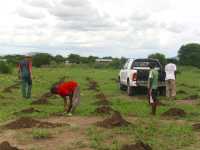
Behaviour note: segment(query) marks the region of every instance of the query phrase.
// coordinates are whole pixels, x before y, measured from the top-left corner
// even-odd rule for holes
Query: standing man
[[[176,81],[175,83],[176,75],[176,71],[177,69],[175,64],[171,63],[170,63],[165,66],[166,80],[165,78],[166,82],[166,96],[169,98],[175,97],[176,95]]]
[[[28,98],[27,99],[31,97],[32,81],[32,57],[30,56],[25,56],[25,59],[20,62],[18,66],[19,70],[18,69],[19,77],[20,81],[21,79],[21,85],[22,95],[24,98]]]
[[[149,65],[150,69],[148,83],[148,88],[149,102],[152,107],[152,115],[155,115],[156,113],[157,102],[158,98],[157,100],[158,90],[158,70],[155,69],[155,64],[152,63]]]
[[[63,98],[64,102],[64,113],[66,113],[69,115],[67,116],[72,116],[72,112],[74,111],[76,107],[79,103],[80,99],[80,89],[78,83],[75,81],[69,81],[67,82],[61,82],[54,85],[53,86],[50,91],[52,94],[56,94],[61,96]],[[69,105],[67,104],[68,102],[69,100]]]

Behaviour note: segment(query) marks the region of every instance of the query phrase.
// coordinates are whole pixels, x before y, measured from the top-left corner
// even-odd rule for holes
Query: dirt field
[[[20,149],[27,150],[137,150],[191,150],[197,150],[200,146],[200,136],[199,132],[200,126],[200,91],[200,79],[197,78],[199,74],[194,74],[195,71],[198,72],[195,68],[190,69],[191,71],[184,72],[185,68],[177,78],[177,97],[173,100],[166,99],[165,97],[159,97],[160,103],[156,117],[150,114],[150,109],[146,97],[146,93],[136,95],[132,97],[127,96],[126,92],[118,90],[117,79],[116,81],[118,70],[82,68],[78,66],[74,68],[54,68],[34,69],[33,92],[32,98],[28,100],[21,98],[19,84],[16,84],[16,78],[14,74],[6,76],[0,75],[0,79],[2,83],[0,86],[0,150],[6,147],[12,150]],[[48,94],[50,86],[64,76],[68,76],[67,80],[77,80],[81,88],[81,103],[71,118],[63,113],[63,100],[57,96],[53,96]],[[190,81],[192,77],[198,80],[195,83]]]

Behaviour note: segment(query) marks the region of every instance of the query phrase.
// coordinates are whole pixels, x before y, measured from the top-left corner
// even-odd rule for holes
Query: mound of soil
[[[45,93],[40,97],[43,98],[48,98],[53,96],[53,94],[49,92]]]
[[[186,116],[186,112],[184,110],[177,108],[172,108],[162,114],[162,116],[176,117],[185,117]]]
[[[105,105],[110,105],[111,103],[109,101],[105,100],[100,100],[96,102],[94,102],[94,105],[100,105],[101,106],[102,105],[107,106]]]
[[[0,150],[20,150],[16,147],[12,147],[9,143],[10,142],[5,141],[1,143],[0,146]]]
[[[152,150],[152,149],[148,144],[144,144],[144,143],[140,141],[140,142],[135,143],[137,144],[123,145],[121,149],[122,150]]]
[[[128,126],[130,123],[123,118],[119,112],[114,112],[112,116],[111,117],[104,120],[100,122],[97,122],[96,125],[100,127],[108,128],[119,127],[124,126]]]
[[[18,89],[20,85],[20,83],[16,83],[8,87],[5,88],[5,90],[4,88],[2,92],[7,93],[11,93],[13,89]]]
[[[34,105],[40,105],[49,104],[48,99],[46,98],[41,98],[37,100],[32,102],[31,104]]]
[[[3,126],[8,129],[15,129],[30,128],[35,128],[33,127],[40,128],[52,128],[64,126],[64,124],[56,124],[48,122],[43,122],[27,117],[22,117],[10,123],[6,124],[8,125]]]
[[[196,130],[200,131],[200,123],[196,123],[198,124],[193,124],[192,126],[194,130]]]
[[[107,100],[107,97],[103,94],[105,93],[98,93],[96,96],[97,99],[103,100]]]
[[[114,110],[110,107],[108,106],[100,106],[102,107],[98,107],[95,111],[96,113],[101,114],[112,114],[110,113]]]
[[[17,115],[17,114],[22,113],[29,113],[40,112],[42,112],[32,107],[30,108],[24,109],[19,112],[13,113]]]
[[[99,91],[98,87],[99,88],[98,82],[94,80],[90,80],[89,82],[88,89],[89,90]]]

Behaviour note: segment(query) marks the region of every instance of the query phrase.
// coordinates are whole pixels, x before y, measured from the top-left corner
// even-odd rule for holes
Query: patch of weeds
[[[50,132],[46,129],[33,129],[31,133],[33,139],[47,139],[52,138],[52,136]]]
[[[92,128],[88,128],[87,130],[87,134],[89,137],[91,144],[90,142],[90,147],[96,150],[109,150],[109,146],[105,145],[105,142],[104,144],[107,135],[106,135],[103,133],[97,130],[97,128],[93,127]]]
[[[152,149],[159,150],[161,146],[162,148],[162,150],[177,149],[182,148],[186,146],[189,146],[195,142],[196,142],[196,138],[192,130],[192,127],[191,127],[187,125],[182,125],[174,123],[160,123],[158,120],[156,121],[140,122],[140,124],[136,126],[134,133],[137,139],[149,144],[150,145],[154,148]]]

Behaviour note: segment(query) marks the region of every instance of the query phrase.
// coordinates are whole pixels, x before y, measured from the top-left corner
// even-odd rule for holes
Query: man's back
[[[173,79],[171,80],[175,80],[175,77],[176,65],[172,63],[170,63],[166,65],[165,68],[166,76],[166,80]]]

